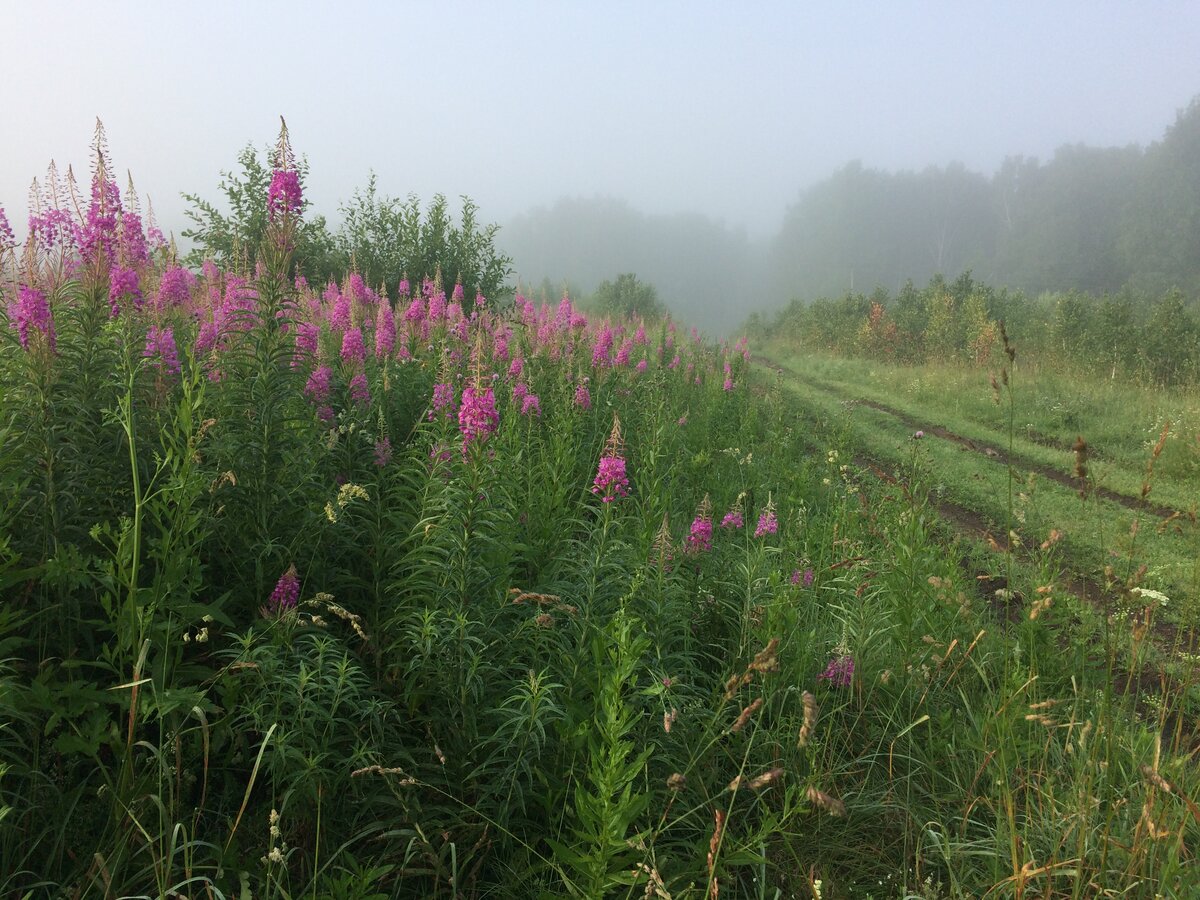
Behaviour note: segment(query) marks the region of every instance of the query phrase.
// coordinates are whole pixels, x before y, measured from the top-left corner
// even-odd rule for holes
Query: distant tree
[[[616,281],[604,280],[592,296],[590,305],[603,314],[620,315],[640,315],[649,318],[666,314],[666,308],[658,299],[656,290],[653,285],[640,282],[634,273],[624,273],[617,276]]]

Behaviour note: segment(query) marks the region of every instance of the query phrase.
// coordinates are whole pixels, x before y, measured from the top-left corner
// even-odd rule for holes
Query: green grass
[[[1083,501],[1074,489],[1038,476],[1014,462],[1010,496],[1009,467],[981,453],[971,452],[952,442],[927,435],[919,448],[936,496],[980,515],[1001,543],[1011,527],[1027,546],[1040,544],[1056,529],[1065,535],[1061,545],[1067,570],[1099,583],[1127,580],[1143,564],[1148,567],[1142,585],[1165,592],[1173,600],[1162,617],[1180,626],[1195,627],[1198,613],[1197,595],[1200,584],[1200,532],[1186,517],[1159,531],[1160,518],[1094,495]],[[890,414],[843,399],[868,381],[872,363],[778,355],[774,359],[787,367],[781,380],[800,403],[820,409],[830,418],[842,418],[863,453],[892,470],[905,471],[911,464],[914,440],[911,427]],[[967,427],[958,432],[1007,451],[1001,423],[1007,411],[988,401],[994,424],[991,428]],[[928,422],[945,422],[953,431],[960,422],[945,415],[947,393],[938,407],[919,408],[915,401],[889,404]],[[1034,459],[1046,450],[1035,444],[1013,444]],[[1016,417],[1022,418],[1020,383],[1015,391]],[[845,377],[846,381],[834,382],[830,377]],[[799,373],[799,378],[788,376],[788,370]],[[1137,522],[1136,536],[1130,533]]]
[[[1070,447],[1081,434],[1094,454],[1093,467],[1098,484],[1133,498],[1140,497],[1150,453],[1168,421],[1172,427],[1155,470],[1150,500],[1187,512],[1200,502],[1195,485],[1200,482],[1200,391],[1181,388],[1152,389],[1118,381],[1095,380],[1022,363],[1019,358],[1014,374],[1017,409],[1013,448],[1023,458],[1070,474],[1074,465]],[[941,364],[907,366],[807,352],[796,353],[781,345],[766,351],[810,379],[824,382],[850,394],[877,401],[978,442],[1005,450],[1008,444],[1007,422],[996,406],[986,370]]]

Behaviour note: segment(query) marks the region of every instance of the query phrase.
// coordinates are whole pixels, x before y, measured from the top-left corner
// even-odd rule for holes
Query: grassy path
[[[1171,598],[1169,605],[1155,616],[1154,630],[1158,644],[1174,654],[1194,646],[1197,615],[1197,584],[1200,579],[1200,532],[1189,512],[1106,489],[1093,491],[1085,503],[1079,498],[1079,480],[1022,452],[1010,452],[941,426],[931,426],[937,411],[923,417],[874,399],[855,397],[856,390],[811,374],[799,360],[787,359],[781,364],[770,360],[785,390],[826,420],[837,423],[850,437],[860,462],[884,478],[904,477],[915,461],[913,433],[919,429],[940,439],[921,441],[919,457],[940,512],[960,532],[995,546],[1008,543],[1005,535],[1016,534],[1020,551],[1028,558],[1053,531],[1063,535],[1057,559],[1065,570],[1060,581],[1073,593],[1107,616],[1122,601],[1122,587],[1130,583],[1164,592]]]

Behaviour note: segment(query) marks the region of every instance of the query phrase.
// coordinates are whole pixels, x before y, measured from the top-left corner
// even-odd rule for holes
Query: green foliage
[[[661,317],[667,311],[658,299],[657,292],[653,285],[639,282],[636,275],[632,273],[625,273],[617,276],[616,281],[604,280],[589,299],[589,304],[603,315],[622,316],[641,316],[647,318]]]
[[[853,432],[837,403],[791,400],[777,380],[751,369],[749,349],[684,338],[669,321],[622,320],[632,354],[627,365],[592,361],[601,326],[580,324],[568,306],[489,308],[460,319],[435,296],[388,341],[388,310],[374,296],[330,297],[291,278],[300,216],[279,216],[260,237],[257,272],[243,284],[212,267],[180,308],[149,303],[111,314],[102,264],[62,282],[36,271],[51,296],[58,348],[35,324],[24,345],[8,321],[14,285],[5,282],[0,310],[0,848],[5,894],[280,896],[793,896],[822,880],[828,896],[919,893],[932,878],[964,896],[1004,891],[1041,868],[1077,897],[1104,889],[1178,894],[1195,879],[1192,772],[1180,723],[1194,713],[1193,684],[1171,684],[1150,719],[1117,691],[1118,636],[1097,643],[1084,606],[1033,607],[1039,588],[1060,577],[1050,550],[1030,573],[943,539],[934,509],[941,459],[916,447],[879,486],[849,461],[895,436]],[[928,352],[979,363],[991,325],[1024,306],[965,277],[906,292],[893,313],[883,292],[826,303],[824,322],[792,309],[787,328],[872,353]],[[456,258],[444,209],[415,225],[416,209],[369,196],[365,218],[396,212],[440,258]],[[623,459],[630,490],[605,502],[596,481],[602,456]],[[174,328],[180,371],[147,339]],[[136,272],[149,298],[161,273],[147,266]],[[978,588],[1004,574],[1005,598]],[[1141,605],[1138,619],[1150,633],[1156,605]],[[1171,838],[1148,841],[1147,816]],[[1158,326],[1184,314],[1164,302]]]
[[[508,288],[505,282],[511,271],[511,259],[495,248],[499,225],[480,226],[477,220],[478,207],[464,195],[457,222],[451,216],[446,198],[438,193],[422,213],[417,196],[409,195],[406,200],[378,195],[376,175],[372,171],[365,188],[356,191],[349,202],[341,207],[342,221],[335,243],[370,285],[383,285],[393,291],[405,277],[417,288],[423,280],[440,276],[444,285],[462,284],[468,302],[478,294],[498,301]]]
[[[965,273],[949,285],[937,275],[922,289],[908,283],[895,299],[879,289],[869,298],[851,292],[836,300],[822,299],[806,305],[795,300],[770,321],[760,319],[755,335],[780,335],[801,346],[910,363],[935,361],[996,367],[1001,321],[1012,339],[1022,347],[1024,359],[1063,373],[1078,372],[1112,379],[1118,374],[1158,386],[1195,384],[1200,378],[1200,349],[1196,311],[1179,291],[1169,291],[1155,302],[1126,293],[1097,299],[1076,290],[1033,298],[984,285]]]

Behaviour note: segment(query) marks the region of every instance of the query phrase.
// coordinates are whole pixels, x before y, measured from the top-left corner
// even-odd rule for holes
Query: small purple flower
[[[610,353],[614,340],[612,329],[605,325],[599,332],[593,345],[592,362],[593,367],[602,368],[610,365]]]
[[[295,565],[290,565],[277,582],[268,600],[266,611],[270,614],[278,615],[295,608],[299,599],[300,583]]]
[[[351,366],[356,364],[360,365],[364,363],[366,358],[366,350],[361,329],[357,327],[346,329],[343,338],[341,353],[341,358],[344,364]]]
[[[527,394],[522,401],[521,412],[523,416],[535,415],[539,417],[541,416],[540,402],[539,397],[535,394]]]
[[[378,305],[375,327],[375,354],[377,359],[381,359],[391,355],[395,348],[396,328],[395,317],[390,303],[385,300]]]
[[[770,505],[761,513],[754,535],[756,537],[762,537],[769,534],[776,534],[778,530],[778,521],[774,509]]]
[[[438,383],[434,385],[430,411],[428,417],[431,422],[444,410],[443,417],[448,418],[455,412],[454,388],[450,383]]]
[[[375,442],[374,458],[374,462],[377,467],[382,468],[386,466],[390,461],[393,454],[393,450],[389,438],[386,436]]]
[[[913,439],[919,440],[924,438],[925,434],[923,430],[917,430],[913,435]]]
[[[726,513],[721,522],[721,527],[725,529],[733,528],[734,529],[741,529],[744,525],[744,519],[741,510],[737,509],[732,509]]]
[[[830,660],[824,672],[818,676],[818,680],[825,680],[836,686],[845,687],[851,684],[855,668],[853,657],[849,655],[841,655]]]
[[[164,365],[169,373],[177,375],[181,370],[176,344],[171,327],[158,328],[152,325],[148,331],[143,357],[153,359],[156,367]]]
[[[196,281],[195,277],[187,268],[180,266],[175,266],[164,271],[160,279],[157,297],[157,303],[160,308],[168,308],[182,305],[188,301]]]
[[[472,441],[483,441],[498,428],[499,416],[496,409],[494,392],[491,386],[484,390],[469,386],[464,388],[458,413],[459,425],[463,438],[462,447],[464,454]]]
[[[580,383],[575,390],[574,401],[575,405],[580,407],[585,410],[590,410],[591,406],[591,400],[590,393],[586,384]]]
[[[629,481],[626,472],[626,461],[620,456],[601,456],[591,493],[602,494],[602,502],[610,503],[619,497],[628,496]]]
[[[14,234],[11,227],[4,210],[0,205],[0,253],[15,248],[16,244]]]
[[[310,374],[303,392],[314,404],[320,406],[324,404],[328,398],[331,390],[332,370],[327,366],[320,366]]]
[[[298,355],[317,354],[320,330],[319,326],[314,323],[306,322],[299,322],[294,327],[296,351]]]
[[[706,552],[712,550],[712,521],[710,516],[700,514],[695,517],[691,525],[689,533],[685,540],[686,551],[693,553]]]
[[[366,404],[370,402],[371,397],[366,375],[360,371],[351,380],[349,384],[350,397],[354,402],[359,403]]]
[[[18,291],[18,299],[10,305],[8,310],[10,326],[17,329],[19,341],[23,349],[29,350],[29,330],[31,326],[45,335],[49,347],[52,353],[56,351],[56,334],[49,304],[45,295],[42,291],[22,284]]]
[[[110,318],[117,318],[121,311],[120,301],[128,297],[136,308],[141,308],[142,296],[137,272],[133,269],[120,266],[113,266],[110,272],[109,285]]]

